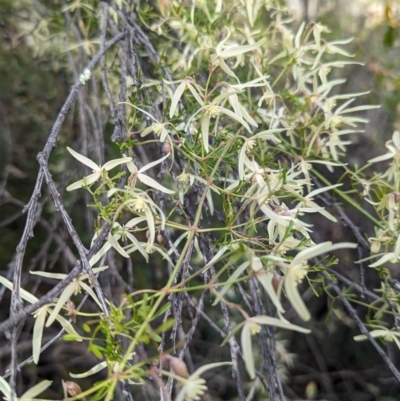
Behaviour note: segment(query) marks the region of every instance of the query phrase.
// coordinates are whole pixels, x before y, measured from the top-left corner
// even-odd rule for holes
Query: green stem
[[[189,247],[195,236],[197,226],[200,220],[202,209],[207,193],[210,189],[210,184],[208,184],[205,189],[199,203],[195,218],[193,224],[192,229],[189,234],[187,240],[178,260],[172,273],[165,287],[165,291],[161,292],[160,296],[155,303],[147,316],[139,328],[133,340],[128,347],[126,351],[123,359],[120,364],[120,371],[123,371],[127,363],[129,358],[139,341],[138,340],[150,323],[162,302],[169,293],[168,289],[172,284],[181,267]],[[111,401],[113,397],[119,378],[116,376],[112,382],[106,396],[105,401]]]
[[[332,191],[338,195],[349,204],[352,206],[366,217],[371,221],[377,226],[382,229],[384,229],[385,228],[383,224],[375,218],[350,197],[346,194],[337,188],[333,188]],[[326,179],[326,178],[315,170],[316,169],[311,169],[312,173],[321,181],[327,186],[333,185]]]

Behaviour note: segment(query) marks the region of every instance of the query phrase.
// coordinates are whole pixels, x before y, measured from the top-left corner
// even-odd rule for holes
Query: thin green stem
[[[195,218],[193,224],[192,229],[189,234],[187,240],[173,271],[169,278],[164,290],[162,290],[160,296],[155,303],[136,333],[135,337],[126,350],[124,357],[120,364],[120,371],[123,371],[127,363],[129,358],[139,341],[139,339],[147,327],[150,323],[165,297],[169,294],[171,286],[182,265],[183,262],[190,245],[194,238],[198,224],[200,220],[202,209],[207,193],[210,189],[210,185],[208,184],[205,189],[199,203]],[[109,401],[113,399],[114,392],[119,379],[115,377],[112,382],[106,396],[105,401]]]
[[[377,226],[382,229],[384,229],[385,228],[383,224],[375,218],[369,213],[361,206],[350,197],[346,194],[337,188],[332,188],[332,191],[338,195],[350,205],[360,212],[361,213]],[[332,185],[324,176],[319,173],[314,169],[311,169],[312,173],[321,181],[327,186],[331,186]]]

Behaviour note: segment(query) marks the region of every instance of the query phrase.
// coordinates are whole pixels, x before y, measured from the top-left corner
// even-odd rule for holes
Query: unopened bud
[[[67,312],[68,316],[71,317],[72,321],[75,322],[76,320],[76,308],[74,302],[69,299],[66,304]]]
[[[165,154],[169,154],[171,151],[171,144],[167,142],[165,142],[163,148]]]
[[[165,244],[164,243],[164,239],[162,235],[162,234],[159,233],[157,236],[157,242],[161,245]]]
[[[167,356],[167,358],[170,364],[170,366],[177,375],[183,377],[183,378],[187,378],[190,376],[186,365],[185,362],[178,358],[177,357]]]
[[[70,381],[62,381],[64,392],[73,397],[81,393],[82,393],[82,391],[80,387],[77,383]]]
[[[272,280],[272,284],[275,291],[275,292],[279,292],[278,291],[282,277],[275,271],[274,271]]]

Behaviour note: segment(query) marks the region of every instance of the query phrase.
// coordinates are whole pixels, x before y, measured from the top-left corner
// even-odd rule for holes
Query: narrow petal
[[[47,306],[45,306],[40,309],[40,311],[36,317],[33,331],[32,346],[32,354],[34,363],[37,364],[39,360],[42,338],[45,322],[45,321],[47,314]]]
[[[238,162],[238,168],[239,178],[240,180],[244,180],[244,174],[245,176],[244,169],[244,164],[246,156],[246,143],[245,141],[239,153]]]
[[[98,171],[83,178],[83,179],[76,182],[70,185],[65,189],[68,191],[70,191],[81,188],[81,187],[90,185],[96,181],[101,177],[101,171]]]
[[[128,253],[122,248],[118,241],[113,235],[109,234],[108,237],[108,241],[115,250],[119,253],[126,258],[128,258],[130,257]]]
[[[189,82],[187,82],[187,85],[190,91],[199,104],[200,106],[204,106],[204,101],[202,100],[198,91],[196,91],[195,87]]]
[[[148,186],[158,190],[167,194],[173,194],[176,192],[171,190],[170,190],[160,184],[156,181],[147,175],[141,174],[139,176],[138,174],[138,179],[143,183]]]
[[[132,243],[133,245],[128,247],[127,250],[127,252],[132,253],[137,250],[141,253],[144,258],[145,258],[146,262],[149,262],[149,257],[147,253],[141,244],[132,234],[128,233],[127,232],[127,236]]]
[[[82,341],[82,339],[80,339],[80,335],[76,332],[71,323],[63,317],[59,315],[57,315],[56,319],[66,331],[67,333],[75,335],[76,337],[74,341]]]
[[[12,394],[11,388],[5,379],[1,376],[0,377],[0,390],[7,398],[9,401],[11,398],[11,392]]]
[[[67,149],[72,156],[73,156],[79,161],[89,167],[94,171],[98,171],[102,168],[99,166],[94,162],[88,158],[78,153],[72,149],[68,147],[67,148]]]
[[[20,287],[20,292],[21,298],[33,304],[37,302],[39,300],[35,296],[31,294],[27,291],[21,288]],[[7,288],[12,291],[14,287],[12,282],[11,282],[2,276],[0,276],[0,284],[4,285]]]
[[[291,266],[297,265],[305,261],[320,255],[327,252],[333,251],[337,249],[348,248],[357,248],[358,245],[354,243],[341,243],[333,244],[329,241],[325,242],[303,250],[296,255],[291,264]]]
[[[284,313],[285,311],[283,308],[278,296],[273,286],[272,281],[273,277],[273,273],[265,271],[265,273],[259,273],[256,275],[257,279],[261,284],[264,288],[266,292],[276,308],[279,313]]]
[[[224,58],[219,58],[219,65],[224,72],[230,76],[236,78],[236,75],[234,73],[228,66],[223,59]]]
[[[100,302],[96,294],[95,293],[86,283],[82,282],[81,281],[80,285],[92,298],[97,304],[102,311],[103,309],[102,305]]]
[[[240,277],[247,268],[251,262],[247,261],[245,262],[244,262],[239,266],[236,269],[230,276],[227,284],[225,284],[219,292],[220,297],[222,298],[225,294],[231,287],[234,283],[235,280]],[[213,304],[213,306],[214,306],[220,302],[220,298],[216,298],[216,299]]]
[[[169,153],[162,157],[162,158],[148,164],[142,167],[139,171],[139,173],[146,171],[154,166],[159,164],[163,162],[163,161],[169,157],[170,153]]]
[[[108,171],[117,166],[121,164],[131,162],[133,158],[129,157],[124,157],[122,158],[121,158],[109,161],[103,165],[105,166],[101,167],[107,171]]]
[[[46,380],[39,383],[24,393],[20,398],[20,400],[30,400],[35,398],[49,387],[52,383],[52,381],[51,381]]]
[[[89,261],[90,266],[94,266],[100,259],[104,254],[106,254],[111,247],[111,244],[108,242],[106,242],[100,250],[94,255],[92,257]]]
[[[252,346],[250,329],[251,321],[244,324],[241,334],[241,342],[243,357],[245,363],[246,369],[251,380],[255,378],[255,372],[254,359],[252,351]]]
[[[233,363],[231,362],[215,362],[217,363],[212,363],[204,365],[197,369],[190,377],[196,377],[200,376],[206,371],[220,366],[229,365],[233,365]]]
[[[393,258],[394,256],[394,254],[392,252],[388,254],[385,254],[378,260],[372,264],[369,265],[369,267],[377,267],[387,262]]]
[[[78,285],[76,281],[73,281],[65,288],[60,297],[57,303],[49,317],[46,323],[46,327],[49,327],[54,321],[56,317],[57,316],[64,305],[68,300],[74,293]]]
[[[209,130],[210,120],[210,116],[206,113],[203,117],[201,121],[201,128],[203,145],[205,152],[208,153],[209,151]]]
[[[368,160],[368,163],[373,163],[388,160],[394,158],[394,154],[390,153],[388,153],[381,156],[376,157],[372,159]]]
[[[78,379],[87,377],[95,374],[107,367],[107,362],[105,361],[96,365],[92,368],[84,373],[78,374],[69,373],[72,378],[78,378]]]
[[[186,80],[184,80],[178,87],[175,92],[171,100],[170,114],[169,112],[170,118],[171,118],[174,116],[175,112],[176,109],[180,99],[186,87]]]
[[[237,56],[247,52],[250,51],[254,50],[260,47],[264,43],[265,43],[266,39],[264,38],[257,42],[258,43],[248,45],[240,46],[235,46],[226,50],[225,50],[218,56],[225,58],[227,58]]]
[[[387,329],[375,329],[377,330],[372,330],[369,334],[374,338],[384,337],[388,335],[389,330]],[[353,337],[354,340],[356,341],[360,341],[367,340],[368,338],[366,335],[362,334],[363,335],[358,335]]]
[[[217,262],[221,256],[230,248],[227,246],[223,246],[213,257],[207,264],[204,268],[203,273],[209,268]],[[187,233],[183,233],[179,239],[183,239],[186,235],[187,237]],[[176,246],[178,245],[173,244]]]
[[[46,272],[38,271],[30,271],[30,274],[35,275],[41,276],[43,277],[57,279],[62,280],[68,277],[68,275],[67,274],[57,273]]]
[[[293,268],[290,268],[288,273],[284,279],[284,287],[288,298],[291,304],[301,318],[305,321],[311,320],[311,315],[303,301],[301,296],[298,291],[295,275],[292,271]]]
[[[264,315],[259,315],[261,316],[257,316],[251,317],[251,320],[256,323],[261,324],[269,325],[285,329],[292,330],[307,334],[311,332],[311,330],[290,323],[279,319]]]
[[[245,120],[242,117],[238,116],[230,110],[225,108],[221,106],[216,106],[216,107],[220,112],[225,114],[235,120],[242,124],[250,133],[251,131],[251,130],[249,126]]]

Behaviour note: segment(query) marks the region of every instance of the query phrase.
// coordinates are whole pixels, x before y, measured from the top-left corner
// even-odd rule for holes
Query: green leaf
[[[390,26],[388,26],[385,34],[383,40],[384,46],[388,48],[392,48],[394,44],[397,34],[397,30],[394,28]]]
[[[84,339],[78,334],[66,334],[61,338],[66,341],[81,341]]]

